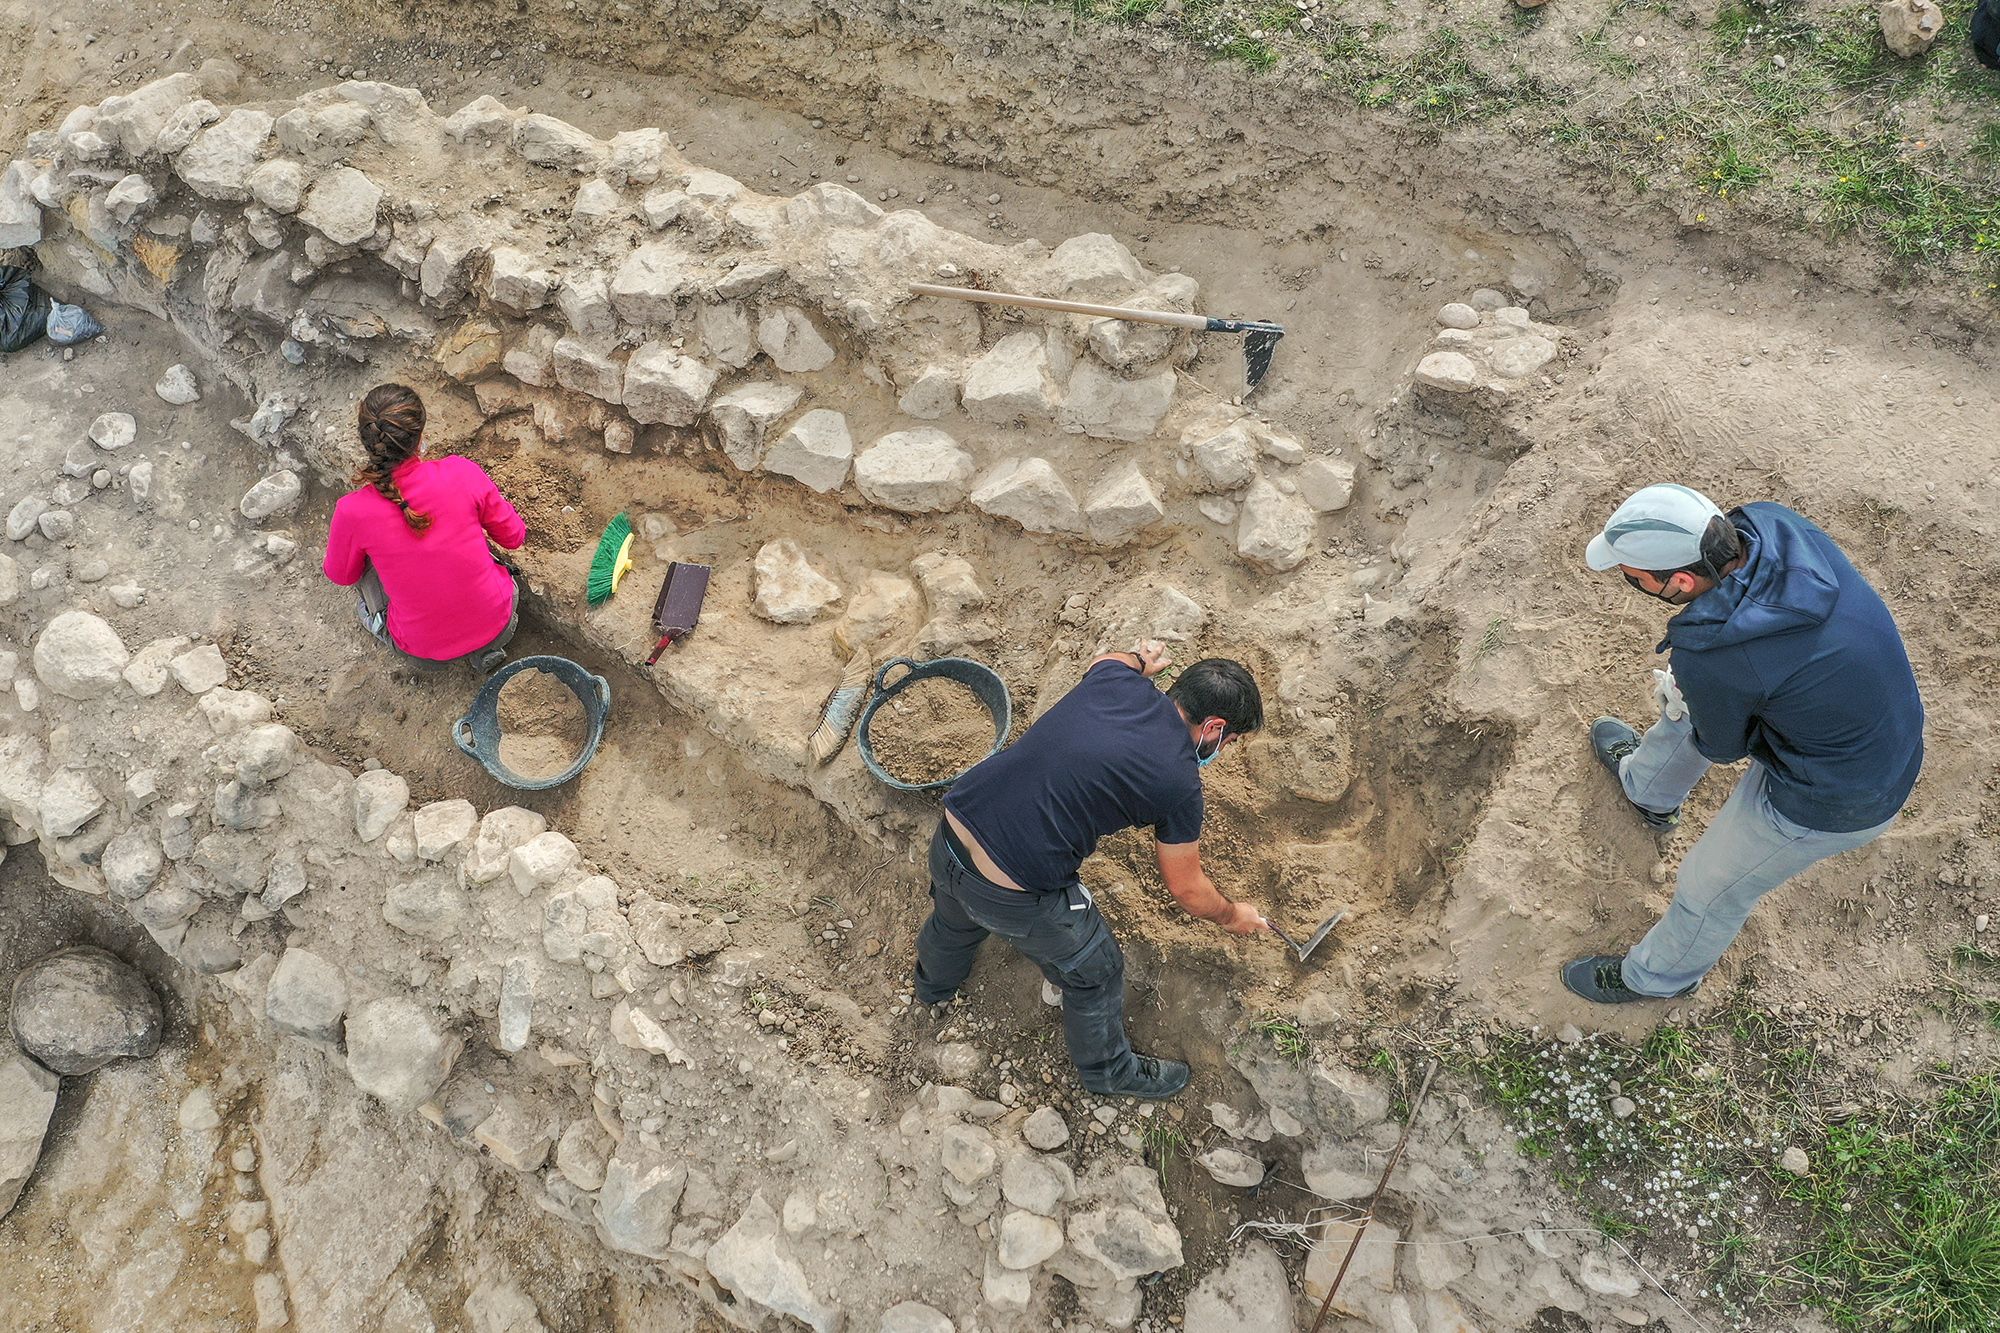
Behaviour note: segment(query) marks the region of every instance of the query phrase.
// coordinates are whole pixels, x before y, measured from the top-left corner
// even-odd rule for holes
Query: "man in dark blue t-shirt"
[[[1139,825],[1154,829],[1158,862],[1168,890],[1189,913],[1243,935],[1269,928],[1256,909],[1224,898],[1207,876],[1198,857],[1203,804],[1199,771],[1233,740],[1263,725],[1261,696],[1249,672],[1235,661],[1213,658],[1195,662],[1165,694],[1150,682],[1169,662],[1163,645],[1149,641],[1134,652],[1106,654],[1089,663],[1082,681],[1008,748],[977,765],[951,788],[929,857],[933,910],[917,938],[916,999],[932,1006],[950,1000],[970,972],[978,947],[992,933],[1007,939],[1062,990],[1067,1046],[1087,1088],[1098,1095],[1171,1096],[1188,1083],[1187,1064],[1134,1054],[1123,1027],[1123,955],[1077,874],[1102,836]]]

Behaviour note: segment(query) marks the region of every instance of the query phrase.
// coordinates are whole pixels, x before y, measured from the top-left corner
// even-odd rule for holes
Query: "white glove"
[[[1654,683],[1653,696],[1661,714],[1669,720],[1678,722],[1687,718],[1688,710],[1671,668],[1652,670]]]

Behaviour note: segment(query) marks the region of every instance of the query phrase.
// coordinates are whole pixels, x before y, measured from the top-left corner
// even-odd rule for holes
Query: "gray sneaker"
[[[1592,748],[1599,761],[1619,783],[1620,794],[1625,795],[1620,770],[1622,760],[1639,748],[1640,740],[1633,728],[1621,721],[1607,716],[1598,718],[1592,723],[1589,734]],[[1653,811],[1638,805],[1627,796],[1626,800],[1650,828],[1662,831],[1676,827],[1680,821],[1680,807],[1666,812]]]
[[[1692,994],[1702,984],[1699,980],[1670,996],[1655,996],[1634,991],[1624,981],[1621,973],[1625,955],[1598,955],[1577,958],[1564,965],[1561,975],[1565,987],[1578,996],[1599,1004],[1616,1004],[1679,999]]]

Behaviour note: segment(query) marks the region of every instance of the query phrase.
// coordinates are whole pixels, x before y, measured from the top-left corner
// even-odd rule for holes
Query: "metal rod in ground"
[[[1438,1068],[1438,1062],[1434,1057],[1430,1062],[1404,1128],[1350,1243],[1308,1333],[1319,1333],[1325,1323],[1332,1304],[1368,1226],[1374,1218],[1376,1209],[1403,1155]]]

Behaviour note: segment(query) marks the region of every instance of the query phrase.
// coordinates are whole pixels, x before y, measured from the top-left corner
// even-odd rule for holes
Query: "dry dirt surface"
[[[1175,405],[1160,438],[1127,442],[1011,419],[955,429],[987,472],[1018,451],[1055,459],[1081,499],[1128,458],[1143,459],[1164,515],[1139,539],[1027,530],[969,502],[913,510],[752,470],[721,451],[716,421],[637,423],[576,387],[446,373],[434,345],[489,315],[514,347],[524,321],[469,305],[423,337],[326,335],[289,371],[281,321],[205,346],[191,298],[124,285],[95,294],[112,334],[66,360],[39,347],[0,363],[0,510],[45,493],[99,412],[133,412],[155,498],[133,505],[125,460],[67,539],[10,543],[24,585],[1,642],[27,677],[34,631],[67,606],[94,607],[134,646],[176,635],[219,646],[230,677],[330,763],[402,776],[411,808],[451,799],[534,810],[613,885],[613,914],[666,903],[732,949],[569,974],[561,1002],[583,1064],[503,1055],[481,1034],[456,1083],[514,1086],[649,1141],[684,1133],[738,1213],[766,1192],[819,1295],[868,1329],[900,1298],[933,1302],[961,1328],[1168,1326],[1245,1248],[1238,1228],[1338,1221],[1322,1147],[1373,1181],[1414,1081],[1364,1073],[1369,1054],[1406,1036],[1585,1031],[1643,1040],[1659,1010],[1589,1011],[1559,987],[1560,962],[1631,941],[1665,905],[1675,864],[1729,790],[1722,772],[1698,789],[1680,831],[1657,839],[1624,810],[1582,741],[1593,715],[1644,716],[1659,609],[1581,568],[1582,543],[1623,494],[1656,478],[1794,506],[1829,529],[1889,601],[1907,638],[1931,718],[1925,778],[1891,834],[1774,894],[1679,1021],[1750,997],[1790,1016],[1828,1068],[1905,1092],[1941,1062],[1991,1068],[2000,1040],[1936,1004],[1939,971],[2000,906],[2000,558],[2000,400],[1991,333],[1823,261],[1807,274],[1768,236],[1742,246],[1590,191],[1544,161],[1494,159],[1478,138],[1385,144],[1332,115],[1303,87],[1169,61],[1163,48],[1031,13],[939,6],[278,5],[256,12],[202,3],[0,8],[0,59],[17,72],[0,125],[8,152],[81,105],[202,64],[217,107],[280,103],[350,78],[417,88],[442,115],[485,93],[602,137],[658,124],[684,159],[781,198],[826,182],[993,244],[996,270],[1085,232],[1118,238],[1148,273],[1194,279],[1203,305],[1288,325],[1254,418],[1309,460],[1348,470],[1352,497],[1308,517],[1298,562],[1278,570],[1241,540],[1248,513],[1306,493],[1285,444],[1250,450],[1269,482],[1211,479],[1198,424],[1241,393],[1236,345],[1197,339],[1158,353]],[[48,947],[93,938],[135,956],[182,1008],[166,1052],[67,1089],[37,1180],[0,1227],[0,1277],[36,1295],[29,1326],[254,1325],[258,1273],[279,1272],[299,1327],[672,1328],[765,1316],[693,1259],[602,1248],[577,1186],[498,1164],[469,1135],[382,1108],[341,1077],[338,1056],[263,1032],[115,912],[40,905],[64,896],[25,847],[0,864],[5,977]],[[992,664],[1029,720],[1062,695],[1094,652],[1160,634],[1180,657],[1240,657],[1264,684],[1271,725],[1208,770],[1204,857],[1219,885],[1301,934],[1338,909],[1349,916],[1307,968],[1269,940],[1234,940],[1177,911],[1140,833],[1108,840],[1084,872],[1130,957],[1129,1008],[1139,1047],[1191,1060],[1197,1083],[1169,1109],[1100,1104],[1075,1085],[1033,969],[996,948],[945,1016],[911,1008],[907,982],[936,800],[873,784],[852,749],[813,772],[801,747],[857,633],[880,655],[961,652]],[[499,787],[448,743],[476,683],[409,669],[368,641],[316,567],[358,388],[398,376],[425,390],[435,442],[479,460],[528,518],[523,629],[511,652],[560,652],[607,676],[617,702],[598,758],[565,789],[528,795]],[[1685,1250],[1606,1248],[1468,1083],[1440,1092],[1382,1220],[1399,1237],[1345,1328],[1813,1327],[1817,1314],[1747,1315],[1709,1300]],[[1044,1269],[1025,1315],[995,1295],[996,1186],[935,1169],[989,1123],[1004,1155],[1034,1107],[1065,1117],[1076,1176],[1144,1162],[1164,1189],[1123,1205],[1176,1232],[1186,1261],[1141,1280]],[[359,877],[230,934],[262,949],[347,936],[371,993],[424,995],[465,1025],[492,1023],[505,951],[383,923],[381,881]],[[902,359],[980,353],[1042,322],[893,306],[878,330],[823,319],[838,360],[799,381],[842,413],[856,448],[911,424]],[[547,255],[572,247],[573,176],[488,177],[479,162],[372,141],[354,158],[372,175]],[[1532,373],[1456,395],[1413,378],[1453,301],[1479,305],[1477,335],[1548,344]],[[784,536],[846,597],[813,622],[776,625],[752,613],[752,557]],[[650,672],[649,594],[670,559],[716,567],[702,628]],[[595,534],[622,509],[640,531],[627,591],[596,611],[581,596]],[[317,326],[433,322],[411,281],[325,297]],[[259,532],[237,498],[280,462],[307,477],[303,504]],[[633,1023],[645,996],[701,1033],[699,1080]],[[1280,1243],[1280,1304],[1308,1311],[1326,1279],[1322,1252]],[[1234,1144],[1271,1168],[1255,1192],[1218,1183],[1190,1155]],[[88,206],[44,258],[57,290],[90,271]],[[1312,1129],[1272,1131],[1308,1081],[1272,1033],[1299,1034],[1315,1051]],[[269,1201],[276,1258],[252,1264],[229,1210]],[[299,413],[277,445],[239,428],[280,385]],[[8,736],[37,734],[73,704],[0,699]],[[152,383],[182,361],[201,376],[202,402],[169,410]],[[221,1124],[186,1130],[180,1108],[205,1087]]]

